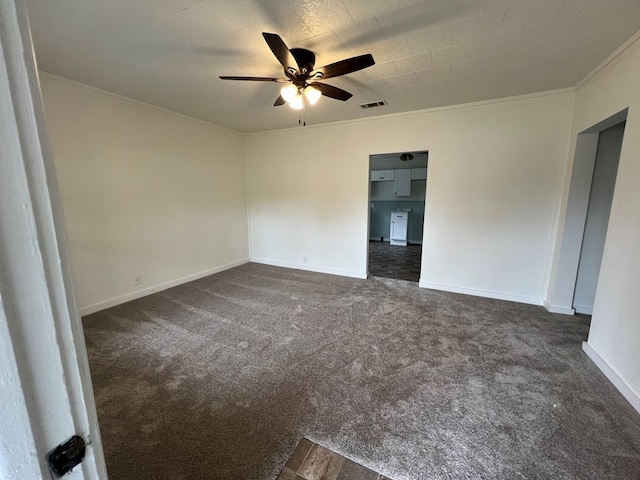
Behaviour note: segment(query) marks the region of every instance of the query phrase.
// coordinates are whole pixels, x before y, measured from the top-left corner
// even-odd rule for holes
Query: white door
[[[0,166],[0,479],[28,480],[52,477],[44,458],[46,453],[75,434],[88,442],[83,462],[66,475],[65,479],[106,479],[106,473],[81,324],[72,290],[59,197],[54,169],[47,142],[39,88],[25,8],[21,0],[1,0],[0,9],[0,141],[2,155]]]

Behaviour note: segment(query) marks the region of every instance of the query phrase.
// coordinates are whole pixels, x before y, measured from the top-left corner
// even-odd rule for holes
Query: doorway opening
[[[625,109],[578,134],[576,141],[575,154],[557,270],[550,292],[548,309],[553,312],[570,314],[579,313],[590,315],[593,310],[604,249],[609,219],[614,193],[617,170],[621,152],[628,109]]]
[[[579,261],[573,301],[573,307],[576,313],[592,315],[593,307],[603,253],[619,161],[626,122],[624,121],[599,132],[591,185]]]
[[[427,177],[428,151],[412,151],[370,155],[369,210],[368,275],[416,282],[420,280]]]

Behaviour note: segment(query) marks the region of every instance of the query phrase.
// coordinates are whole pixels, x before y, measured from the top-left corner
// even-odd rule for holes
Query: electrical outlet
[[[303,263],[306,264],[308,263],[308,259],[305,255],[303,258]]]
[[[135,275],[134,278],[134,286],[137,286],[142,285],[142,275]]]

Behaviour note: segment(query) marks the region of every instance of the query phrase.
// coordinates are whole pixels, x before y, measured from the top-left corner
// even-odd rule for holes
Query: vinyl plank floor
[[[280,474],[276,480],[392,480],[387,477],[374,471],[316,443],[304,438],[298,445]]]
[[[421,265],[421,261],[422,245],[418,245],[410,244],[406,246],[400,246],[392,245],[388,242],[369,241],[369,273],[373,276],[397,279],[415,282],[419,281]]]

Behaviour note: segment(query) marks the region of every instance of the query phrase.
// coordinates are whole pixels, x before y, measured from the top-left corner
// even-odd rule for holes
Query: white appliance
[[[405,211],[391,211],[390,234],[390,244],[393,245],[406,246],[407,244],[408,224],[409,212]]]

